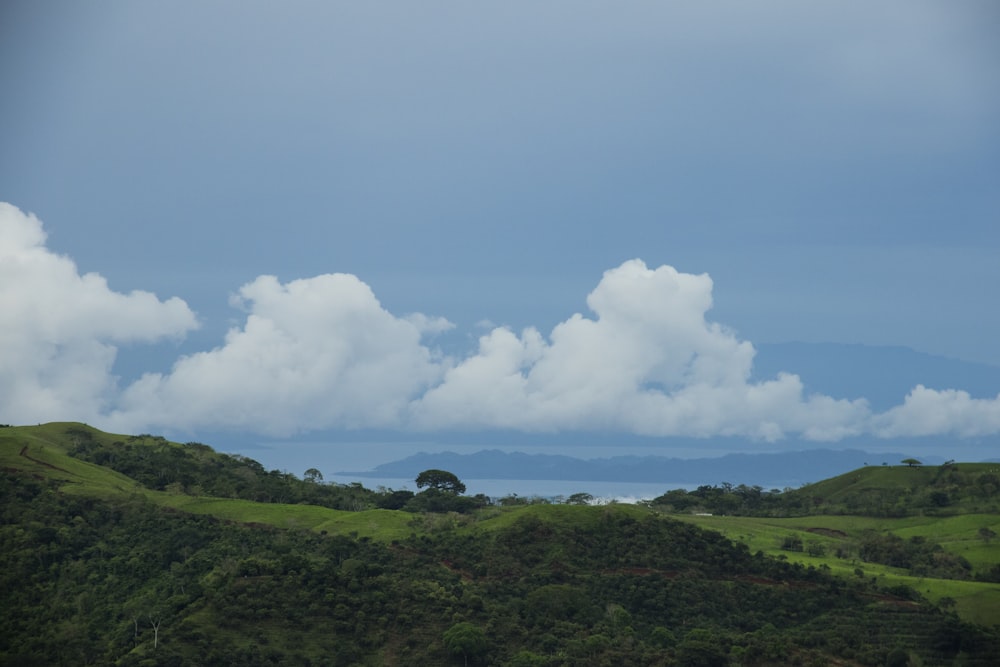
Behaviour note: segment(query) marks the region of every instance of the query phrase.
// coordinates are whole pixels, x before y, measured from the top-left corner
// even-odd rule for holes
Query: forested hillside
[[[992,664],[1000,649],[997,630],[966,623],[903,586],[883,586],[868,578],[841,578],[817,568],[770,557],[720,535],[638,506],[488,505],[463,512],[376,510],[398,518],[406,530],[388,533],[275,527],[180,511],[161,501],[184,496],[184,489],[165,489],[176,481],[145,479],[141,484],[101,466],[57,458],[59,447],[85,457],[105,448],[105,434],[91,433],[97,444],[89,454],[79,433],[60,446],[52,434],[79,427],[53,426],[47,434],[14,429],[0,437],[4,470],[0,480],[0,581],[6,599],[0,611],[0,663],[11,665],[577,665]],[[175,464],[204,490],[215,453],[205,448],[147,441],[151,449],[176,447],[193,453]],[[337,488],[369,506],[392,494]],[[285,500],[318,481],[286,480]],[[383,522],[368,510],[349,513]]]
[[[941,465],[924,466],[914,459],[912,464],[869,466],[795,489],[778,490],[743,484],[703,485],[693,490],[674,489],[653,500],[653,504],[678,511],[693,510],[744,516],[805,516],[826,514],[897,518],[913,516],[948,516],[973,513],[1000,513],[1000,463],[957,463],[950,461]]]

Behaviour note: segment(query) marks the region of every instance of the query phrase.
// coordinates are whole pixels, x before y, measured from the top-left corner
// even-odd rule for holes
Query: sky
[[[372,431],[396,443],[463,437],[641,437],[669,454],[673,438],[736,438],[747,447],[937,436],[964,443],[1000,434],[1000,397],[917,384],[890,409],[874,409],[864,396],[833,397],[809,391],[793,367],[761,380],[753,376],[755,345],[792,341],[904,346],[930,354],[1000,367],[1000,76],[1000,10],[994,1],[688,2],[265,2],[83,3],[7,0],[0,10],[0,202],[0,422],[80,421],[120,433],[156,432],[195,440],[206,434],[239,434],[247,443],[315,438],[346,441]]]

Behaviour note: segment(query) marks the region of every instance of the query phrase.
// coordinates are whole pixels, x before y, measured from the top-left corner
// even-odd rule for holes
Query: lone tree
[[[319,483],[323,482],[323,475],[318,469],[314,468],[310,468],[304,472],[304,481],[312,483]]]
[[[467,667],[470,657],[475,657],[485,652],[488,646],[485,634],[479,627],[467,622],[459,622],[444,632],[443,637],[443,642],[446,648],[454,654],[462,656]]]
[[[900,462],[905,464],[909,467],[912,467],[922,465],[921,461],[914,458],[908,458],[903,460]]]
[[[572,494],[566,501],[566,504],[577,505],[587,505],[593,502],[594,498],[591,493],[582,492]]]
[[[415,481],[418,488],[426,488],[457,495],[465,493],[466,487],[453,473],[446,471],[434,469],[431,469],[420,472]]]

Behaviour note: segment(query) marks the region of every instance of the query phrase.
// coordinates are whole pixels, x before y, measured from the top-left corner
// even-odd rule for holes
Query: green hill
[[[373,506],[375,493],[355,485],[326,485],[306,482],[282,471],[268,471],[251,459],[219,453],[200,443],[179,444],[151,435],[127,436],[105,433],[83,424],[70,422],[0,429],[0,465],[6,470],[23,472],[55,482],[61,492],[109,500],[137,495],[156,505],[243,523],[360,534],[388,539],[409,533],[405,526],[410,517],[380,510],[365,512],[350,511]]]
[[[977,512],[1000,512],[1000,463],[948,463],[937,466],[909,465],[883,466],[869,466],[802,487],[796,494],[813,500],[813,506],[824,509],[837,508],[865,513],[883,513],[890,516],[917,513],[943,515]]]
[[[510,507],[457,502],[458,513],[378,509],[400,500],[389,493],[302,480],[196,443],[172,443],[158,437],[107,435],[78,423],[0,428],[0,582],[6,598],[0,614],[0,665],[179,665],[198,664],[283,665],[564,665],[991,664],[1000,647],[999,630],[961,620],[952,606],[999,587],[974,580],[940,580],[956,587],[942,608],[922,598],[923,584],[908,586],[866,563],[859,577],[829,551],[866,529],[840,514],[803,517],[667,516],[657,509],[631,505],[587,506],[536,504]],[[933,534],[953,550],[985,515],[865,519],[878,532],[891,528],[906,540],[929,530],[920,520],[938,521]],[[824,556],[782,550],[777,543],[792,534],[806,535],[831,547]],[[992,544],[984,544],[976,569],[993,559]]]
[[[1000,464],[950,462],[939,466],[868,466],[794,490],[777,493],[743,485],[702,486],[693,491],[673,490],[654,500],[651,505],[688,522],[717,530],[755,550],[850,577],[862,574],[888,585],[908,585],[931,599],[951,606],[966,619],[992,625],[1000,625],[1000,542],[995,538],[1000,532]]]

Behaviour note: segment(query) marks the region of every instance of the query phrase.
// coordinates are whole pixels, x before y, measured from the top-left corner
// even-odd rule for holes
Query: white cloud
[[[244,323],[231,329],[220,347],[180,358],[168,374],[147,374],[120,392],[111,373],[118,344],[181,336],[196,326],[195,316],[181,299],[161,300],[148,292],[117,293],[97,274],[80,275],[72,261],[47,250],[41,221],[6,203],[0,206],[0,395],[0,420],[15,423],[79,419],[116,431],[231,429],[281,435],[320,429],[385,428],[402,430],[507,429],[529,432],[594,431],[667,436],[737,436],[771,441],[791,435],[824,442],[865,434],[886,438],[940,435],[971,437],[1000,434],[1000,399],[973,398],[965,391],[915,387],[900,406],[873,416],[865,400],[847,401],[805,392],[800,377],[785,372],[766,382],[750,381],[755,349],[732,331],[707,319],[714,287],[710,276],[681,273],[667,265],[652,269],[635,259],[607,272],[586,300],[593,316],[574,314],[546,335],[531,326],[519,333],[492,325],[473,352],[457,358],[442,357],[422,340],[453,327],[447,320],[416,313],[399,318],[383,308],[369,287],[352,274],[330,274],[284,283],[264,275],[243,286],[231,301],[246,312]]]
[[[911,391],[902,404],[876,417],[874,430],[881,437],[887,437],[948,435],[962,437],[975,437],[1000,433],[1000,395],[992,399],[973,399],[968,392],[953,389],[936,390],[919,385]]]
[[[437,379],[440,370],[428,348],[420,344],[422,332],[448,328],[444,320],[415,316],[400,320],[383,309],[368,286],[350,274],[331,274],[282,284],[273,276],[262,276],[241,288],[235,302],[249,311],[243,327],[230,330],[222,347],[181,358],[168,375],[147,374],[125,391],[112,420],[124,427],[150,423],[162,428],[236,428],[278,435],[325,428],[402,427],[401,414],[411,398]]]
[[[711,436],[723,434],[775,439],[796,432],[815,439],[836,439],[856,432],[869,411],[865,403],[804,396],[798,376],[786,375],[765,383],[749,383],[754,348],[722,327],[704,319],[712,304],[712,280],[706,275],[683,274],[666,265],[652,270],[636,259],[607,272],[586,301],[597,317],[593,320],[577,314],[555,327],[548,342],[532,327],[518,335],[506,329],[496,329],[480,339],[478,352],[448,370],[442,383],[426,392],[413,406],[415,424],[426,429],[491,427],[541,431],[597,429],[655,435]]]
[[[444,317],[430,317],[421,313],[413,313],[404,318],[414,326],[423,334],[430,335],[438,334],[453,329],[455,325]]]
[[[102,276],[92,273],[80,276],[72,260],[53,253],[45,247],[46,235],[38,218],[0,201],[0,385],[0,420],[19,423],[70,419],[93,420],[114,396],[115,384],[111,371],[117,349],[114,343],[151,342],[165,337],[179,336],[196,327],[195,316],[184,302],[174,297],[163,302],[149,292],[134,291],[126,295],[111,290]]]

